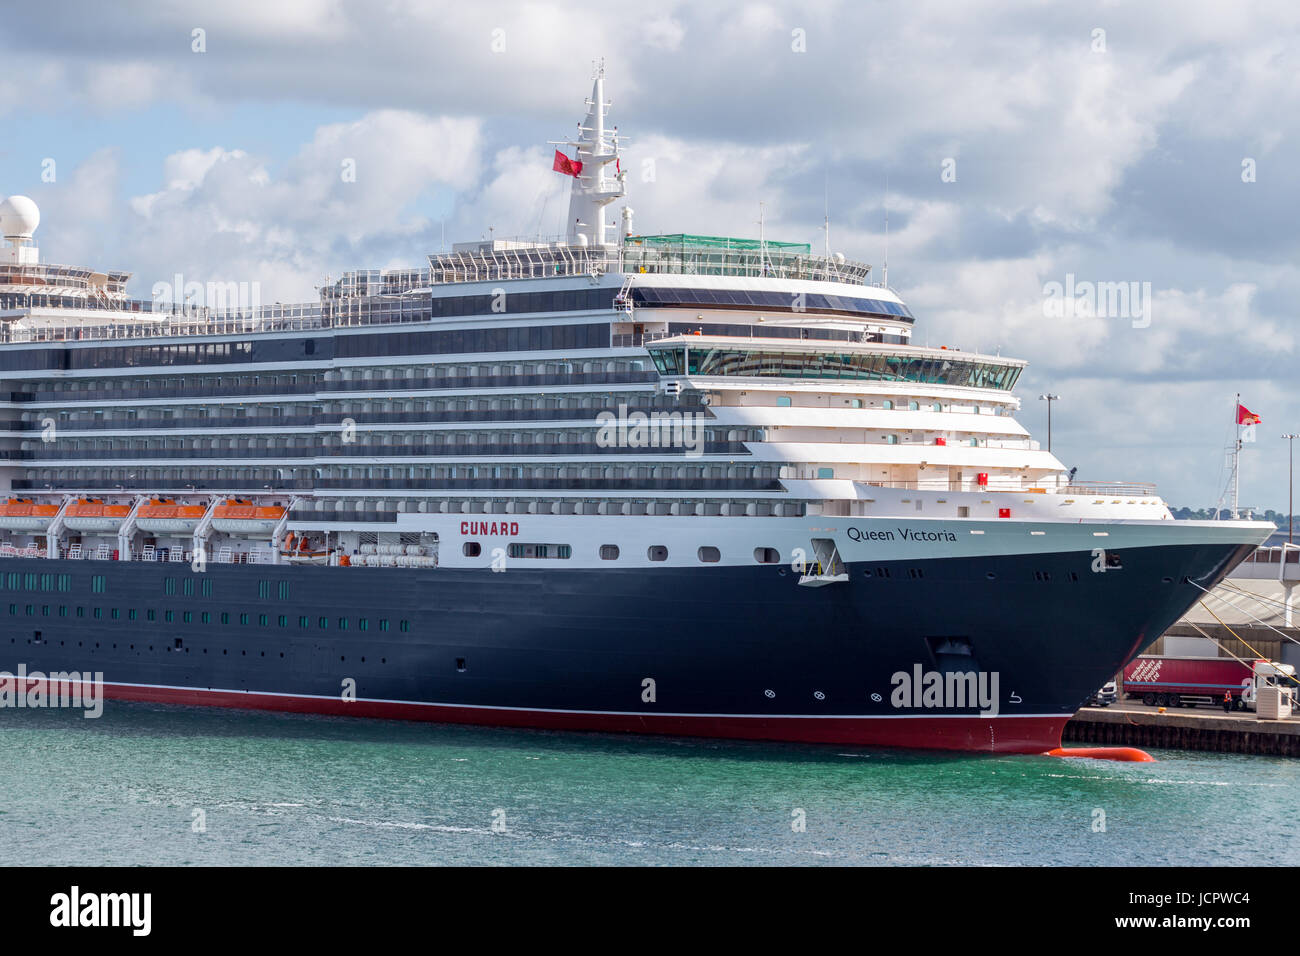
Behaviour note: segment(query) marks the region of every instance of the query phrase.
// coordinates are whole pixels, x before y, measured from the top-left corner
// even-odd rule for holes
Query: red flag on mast
[[[561,172],[574,177],[580,176],[583,166],[583,162],[576,160],[571,160],[567,156],[557,149],[555,153],[553,165],[553,171]]]
[[[1253,425],[1263,423],[1260,416],[1252,412],[1242,404],[1238,403],[1238,416],[1237,425]]]

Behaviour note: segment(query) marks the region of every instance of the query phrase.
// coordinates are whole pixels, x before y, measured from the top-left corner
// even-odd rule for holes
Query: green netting
[[[626,237],[625,245],[638,245],[655,247],[700,248],[709,248],[743,250],[759,250],[761,245],[770,249],[809,254],[812,246],[808,243],[782,242],[767,240],[761,243],[756,239],[751,239],[685,234],[671,234],[667,235],[639,236]]]

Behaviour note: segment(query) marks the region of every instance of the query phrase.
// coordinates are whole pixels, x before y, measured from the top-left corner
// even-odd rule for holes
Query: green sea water
[[[0,710],[0,861],[11,864],[346,864],[920,865],[1127,864],[1249,865],[1300,864],[1300,760],[1164,751],[1150,764],[521,731],[110,702],[101,718],[87,721],[76,711]]]

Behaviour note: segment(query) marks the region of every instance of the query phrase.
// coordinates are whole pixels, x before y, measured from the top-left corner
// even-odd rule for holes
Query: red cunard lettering
[[[486,522],[465,521],[461,522],[461,535],[501,535],[516,536],[519,532],[519,524],[515,522]]]

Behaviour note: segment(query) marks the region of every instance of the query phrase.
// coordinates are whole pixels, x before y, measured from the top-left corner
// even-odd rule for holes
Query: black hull
[[[483,570],[211,565],[201,574],[182,564],[8,559],[0,567],[0,668],[9,671],[102,673],[111,697],[488,723],[834,742],[1032,751],[1055,747],[1067,716],[1202,596],[1187,579],[1210,588],[1253,548],[1218,544],[1126,549],[1121,569],[1096,574],[1090,552],[935,559],[849,565],[849,582],[809,589],[785,566],[628,570]],[[973,670],[998,676],[996,715],[975,706],[896,706],[890,675],[923,671]],[[343,700],[348,681],[355,682],[355,701]],[[57,575],[71,575],[66,590],[57,590]],[[102,576],[102,590],[92,592],[91,575]]]

